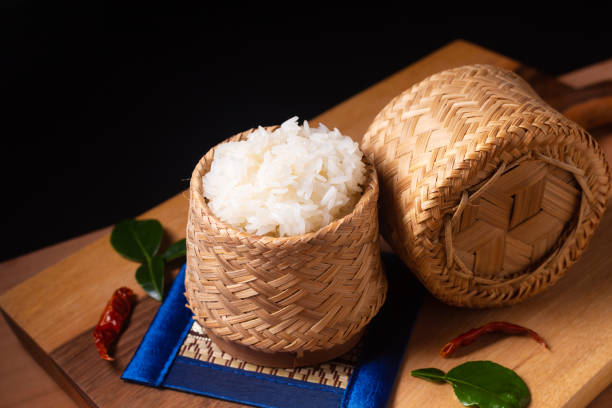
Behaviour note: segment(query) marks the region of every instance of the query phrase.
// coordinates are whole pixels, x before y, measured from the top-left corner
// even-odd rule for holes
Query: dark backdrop
[[[327,10],[302,16],[298,11],[288,9],[285,17],[243,9],[163,9],[112,7],[101,4],[66,7],[20,3],[4,4],[0,18],[3,45],[2,112],[3,241],[0,250],[1,261],[137,215],[186,188],[195,162],[214,144],[235,133],[257,125],[277,124],[291,116],[309,119],[455,39],[463,38],[504,54],[555,76],[610,57],[611,33],[597,29],[606,26],[580,17],[543,24],[539,18],[453,16],[414,24],[415,16],[394,10]]]

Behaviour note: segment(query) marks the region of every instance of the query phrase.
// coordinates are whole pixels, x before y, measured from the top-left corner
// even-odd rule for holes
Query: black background
[[[135,216],[186,188],[195,163],[210,147],[231,135],[254,126],[277,124],[294,115],[309,119],[457,38],[466,39],[551,74],[558,75],[611,57],[612,32],[601,30],[609,25],[590,16],[548,19],[519,16],[493,17],[452,16],[423,19],[424,12],[405,13],[398,10],[334,9],[311,13],[286,9],[286,16],[254,9],[111,7],[103,3],[72,6],[21,3],[3,4],[0,19],[3,45],[2,112],[3,237],[0,261],[115,223],[122,218]]]

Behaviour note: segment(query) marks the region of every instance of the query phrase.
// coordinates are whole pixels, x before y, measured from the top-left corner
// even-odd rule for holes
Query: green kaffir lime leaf
[[[176,242],[166,249],[162,256],[165,262],[169,262],[178,258],[182,257],[186,255],[186,239],[183,239]]]
[[[163,299],[164,283],[164,274],[165,264],[163,258],[158,255],[154,255],[150,260],[143,263],[137,270],[135,276],[137,281],[146,292],[150,296],[156,300],[160,301]]]
[[[428,368],[411,371],[412,376],[436,382],[447,382],[451,384],[458,399],[465,406],[477,406],[481,408],[522,408],[527,407],[531,399],[530,391],[522,379],[512,370],[490,361],[475,361],[462,364],[454,368],[447,373],[435,368]]]
[[[162,241],[163,231],[161,224],[156,220],[138,220],[128,219],[120,222],[115,226],[111,234],[111,244],[116,251],[128,259],[138,262],[145,262],[149,258],[156,254]]]
[[[419,378],[424,379],[435,382],[442,383],[446,381],[445,377],[445,373],[441,370],[434,368],[425,368],[423,369],[413,370],[411,373],[412,376]]]

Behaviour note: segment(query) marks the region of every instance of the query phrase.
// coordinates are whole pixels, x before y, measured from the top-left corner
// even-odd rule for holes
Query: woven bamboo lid
[[[608,166],[597,143],[586,131],[551,108],[516,74],[493,66],[471,65],[440,72],[415,85],[395,98],[377,115],[363,139],[362,149],[376,165],[381,185],[381,231],[394,250],[411,268],[430,291],[441,300],[454,305],[473,307],[501,306],[519,302],[555,283],[584,251],[606,207],[610,181]]]

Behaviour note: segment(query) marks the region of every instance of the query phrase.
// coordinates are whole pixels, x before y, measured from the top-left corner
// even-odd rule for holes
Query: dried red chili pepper
[[[481,327],[470,330],[458,336],[445,345],[440,352],[441,357],[447,357],[459,347],[473,343],[478,338],[484,334],[498,332],[512,334],[526,334],[530,336],[542,345],[548,348],[548,345],[545,340],[534,331],[530,329],[514,324],[506,322],[491,322]]]
[[[107,354],[110,347],[118,338],[122,328],[125,322],[130,315],[135,298],[133,291],[126,287],[121,287],[115,291],[107,304],[93,333],[94,341],[101,358],[110,361],[115,360]]]

